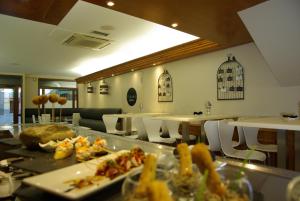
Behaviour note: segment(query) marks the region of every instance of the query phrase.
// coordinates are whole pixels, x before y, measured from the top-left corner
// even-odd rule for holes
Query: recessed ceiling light
[[[112,77],[116,75],[114,74],[111,75]]]
[[[111,7],[115,5],[116,4],[112,1],[108,1],[107,3],[108,4],[106,5]]]
[[[131,69],[131,72],[135,71],[133,70],[135,69]]]
[[[151,64],[154,66],[157,64],[155,63]]]
[[[178,25],[178,23],[173,23],[170,25],[174,28],[176,28]]]

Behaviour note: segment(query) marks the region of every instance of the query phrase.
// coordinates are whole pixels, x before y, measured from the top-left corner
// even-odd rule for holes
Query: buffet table
[[[234,169],[238,168],[239,169],[243,168],[252,184],[254,192],[254,201],[262,201],[285,200],[287,183],[300,173],[291,171],[257,165],[247,164],[244,168],[243,163],[218,157],[217,160],[227,163],[227,167]],[[107,140],[108,148],[116,151],[124,149],[129,149],[136,145],[140,146],[145,152],[159,154],[157,155],[173,156],[174,147],[170,147],[122,137],[112,135],[90,130],[81,130],[79,134],[88,136],[95,139],[98,135]],[[14,194],[19,200],[29,201],[46,201],[51,200],[62,201],[67,199],[48,193],[44,191],[28,185],[22,184],[22,186],[16,190]],[[122,181],[120,181],[99,191],[98,191],[82,199],[91,201],[95,200],[108,200],[112,201],[117,200],[123,200],[121,194],[121,189]],[[28,158],[21,162],[12,163],[14,167],[20,167],[20,164],[26,162],[26,160],[33,161],[40,158],[46,158],[41,151],[40,156]],[[28,166],[27,171],[32,171],[33,174],[39,174],[44,171],[38,171],[38,167],[32,163],[32,167]],[[62,160],[57,163],[62,163],[71,165],[70,161],[64,161]],[[13,149],[17,149],[14,145]],[[7,151],[11,153],[11,150]],[[44,172],[48,172],[48,169]]]

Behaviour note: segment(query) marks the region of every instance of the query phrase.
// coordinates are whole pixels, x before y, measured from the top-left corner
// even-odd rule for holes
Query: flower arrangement
[[[34,96],[32,99],[32,103],[38,107],[38,116],[40,116],[40,106],[41,102],[40,101],[40,97],[38,96]]]
[[[50,94],[48,97],[49,100],[52,104],[52,121],[55,122],[55,103],[58,101],[59,97],[57,94]]]
[[[62,106],[66,104],[67,102],[67,98],[65,97],[59,97],[58,100],[58,104],[62,105],[61,106],[60,111],[60,121],[62,121]]]
[[[48,97],[47,95],[41,95],[40,97],[39,95],[39,100],[40,104],[46,104],[47,103],[49,98]],[[46,109],[44,106],[44,114],[46,114]]]

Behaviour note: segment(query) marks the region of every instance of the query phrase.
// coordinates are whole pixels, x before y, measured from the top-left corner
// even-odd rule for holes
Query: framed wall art
[[[217,74],[217,99],[220,100],[243,100],[244,98],[244,90],[245,92],[244,83],[244,69],[242,65],[237,61],[235,57],[230,55],[227,60],[227,61],[223,62],[218,69]]]
[[[159,76],[158,81],[158,102],[172,102],[173,100],[173,87],[171,75],[169,74],[167,70],[163,70],[165,71]]]

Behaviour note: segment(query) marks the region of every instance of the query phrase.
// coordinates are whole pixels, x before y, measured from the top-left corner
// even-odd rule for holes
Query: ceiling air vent
[[[82,34],[74,33],[74,34],[64,41],[63,44],[69,46],[79,47],[91,49],[95,50],[99,50],[110,44],[111,41],[107,39],[100,38],[86,35]]]

